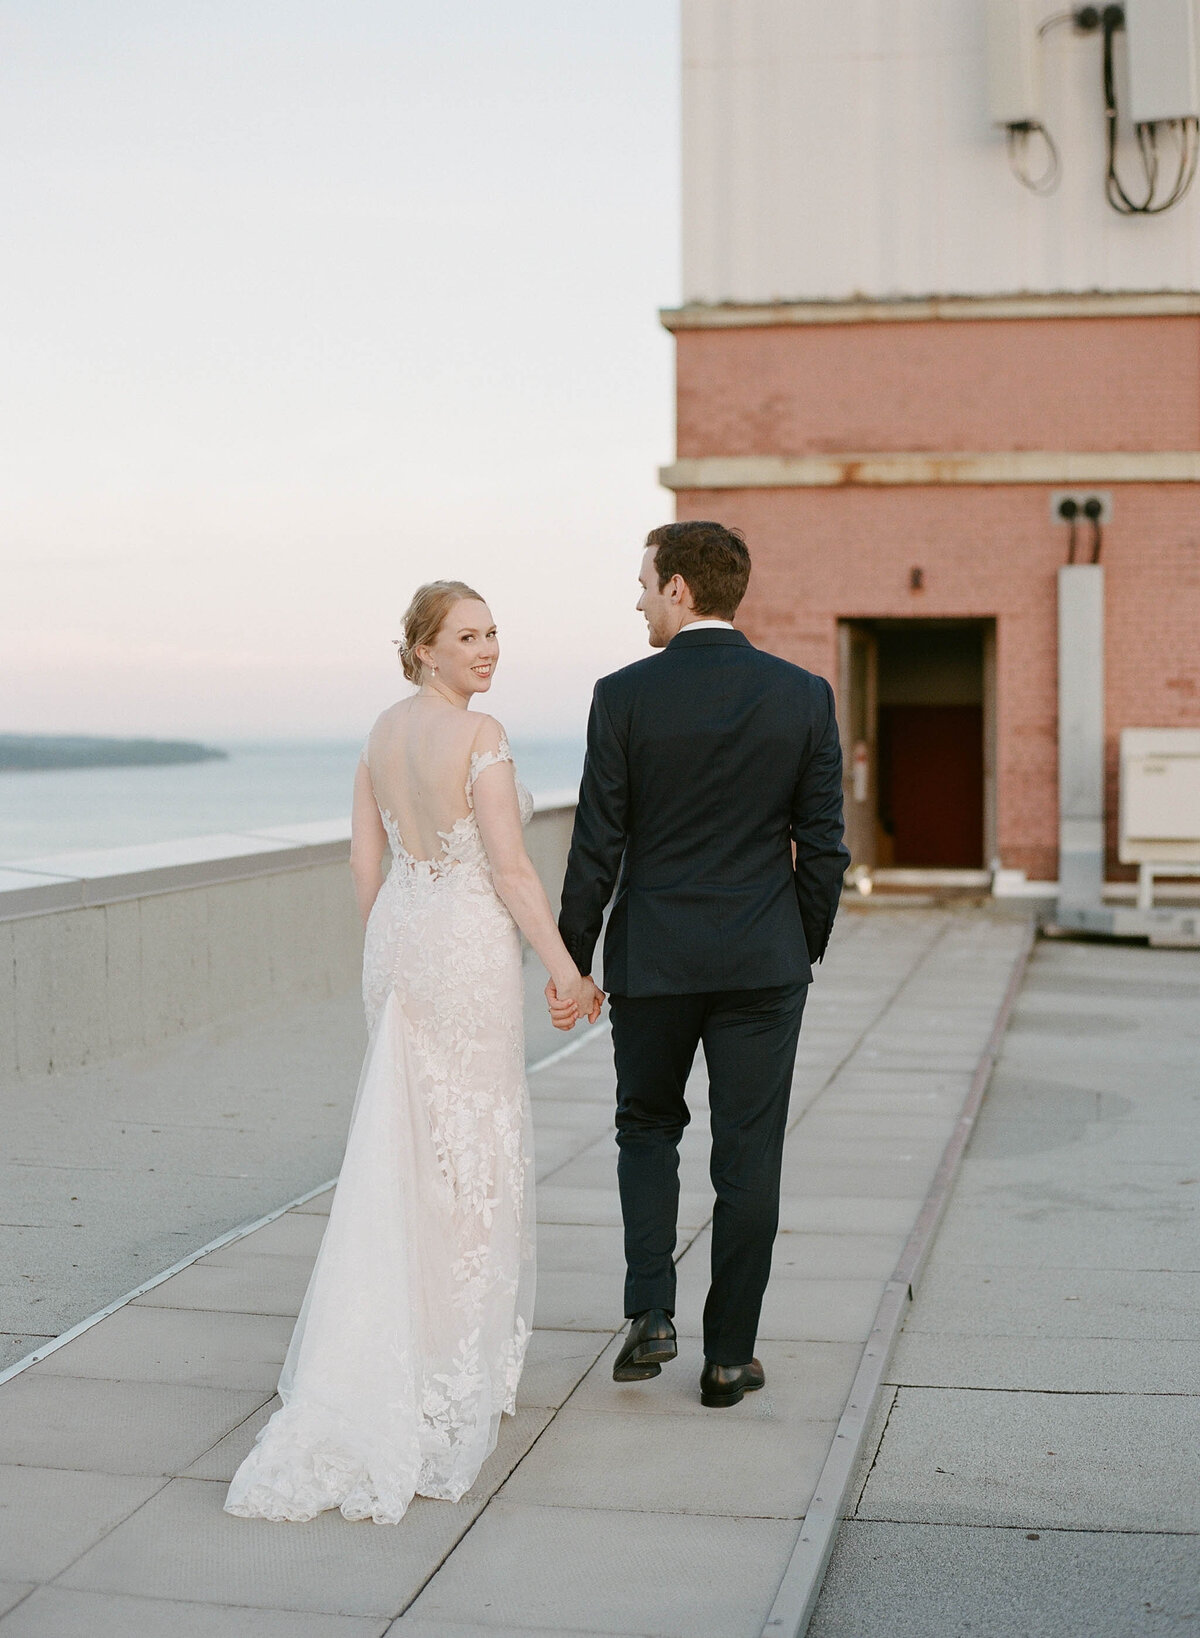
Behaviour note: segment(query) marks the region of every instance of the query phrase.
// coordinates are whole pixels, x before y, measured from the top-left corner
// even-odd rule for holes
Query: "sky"
[[[357,736],[403,688],[392,645],[411,591],[427,578],[465,578],[488,598],[501,631],[502,665],[487,706],[522,736],[580,733],[595,677],[647,652],[636,579],[645,531],[674,515],[655,470],[672,457],[672,348],[656,310],[678,302],[678,27],[675,0],[438,0],[168,0],[8,0],[0,14],[0,731],[228,736]]]

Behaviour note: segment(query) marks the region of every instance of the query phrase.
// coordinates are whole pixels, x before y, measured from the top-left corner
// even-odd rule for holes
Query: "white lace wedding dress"
[[[367,922],[362,979],[369,1039],[333,1206],[278,1384],[283,1403],[260,1433],[230,1485],[224,1510],[243,1517],[304,1521],[336,1506],[348,1518],[398,1522],[415,1494],[457,1502],[470,1487],[496,1442],[500,1416],[512,1412],[531,1326],[534,1291],[531,1119],[524,1070],[521,952],[516,925],[495,892],[473,806],[472,788],[483,767],[512,758],[503,738],[499,750],[472,755],[466,789],[468,812],[441,836],[441,855],[424,861],[407,852],[390,812],[381,809],[393,863]],[[522,822],[532,815],[532,799],[518,782]]]

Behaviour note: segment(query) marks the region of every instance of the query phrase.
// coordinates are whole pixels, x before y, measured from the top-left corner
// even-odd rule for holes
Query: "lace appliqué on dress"
[[[472,788],[484,768],[513,758],[505,738],[497,750],[472,755],[465,790],[469,810],[440,837],[437,858],[417,860],[404,848],[393,816],[381,809],[394,863],[369,917],[364,950],[363,991],[370,1037],[333,1208],[279,1383],[284,1405],[261,1432],[230,1487],[225,1510],[242,1516],[303,1521],[336,1506],[348,1517],[396,1522],[415,1493],[455,1501],[467,1492],[495,1443],[501,1414],[513,1411],[534,1312],[532,1127],[525,1074],[520,935],[494,887],[473,807]],[[517,780],[522,821],[532,814],[533,800]]]
[[[473,788],[480,774],[488,767],[498,763],[508,762],[514,764],[514,777],[522,825],[527,825],[532,817],[534,806],[532,795],[516,775],[515,762],[506,736],[501,734],[497,750],[471,753],[468,777],[465,788],[468,802],[473,807]]]
[[[506,736],[502,734],[496,751],[471,752],[468,776],[465,788],[469,802],[473,787],[481,772],[486,768],[495,764],[505,762],[513,763],[513,757]]]

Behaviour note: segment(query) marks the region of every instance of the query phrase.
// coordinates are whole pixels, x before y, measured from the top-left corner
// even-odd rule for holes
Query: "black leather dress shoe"
[[[760,1362],[755,1357],[747,1364],[735,1366],[718,1365],[706,1359],[701,1374],[701,1402],[705,1407],[722,1408],[738,1404],[746,1392],[761,1389],[765,1383],[765,1373]]]
[[[651,1309],[634,1317],[624,1344],[619,1352],[613,1367],[613,1380],[619,1382],[643,1380],[660,1375],[661,1364],[676,1357],[676,1333],[670,1315],[664,1309]]]

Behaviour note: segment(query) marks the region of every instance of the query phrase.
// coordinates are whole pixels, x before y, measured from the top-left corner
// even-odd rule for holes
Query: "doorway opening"
[[[981,871],[994,853],[994,620],[895,620],[841,621],[841,667],[839,709],[846,766],[847,836],[854,864],[873,870]]]

